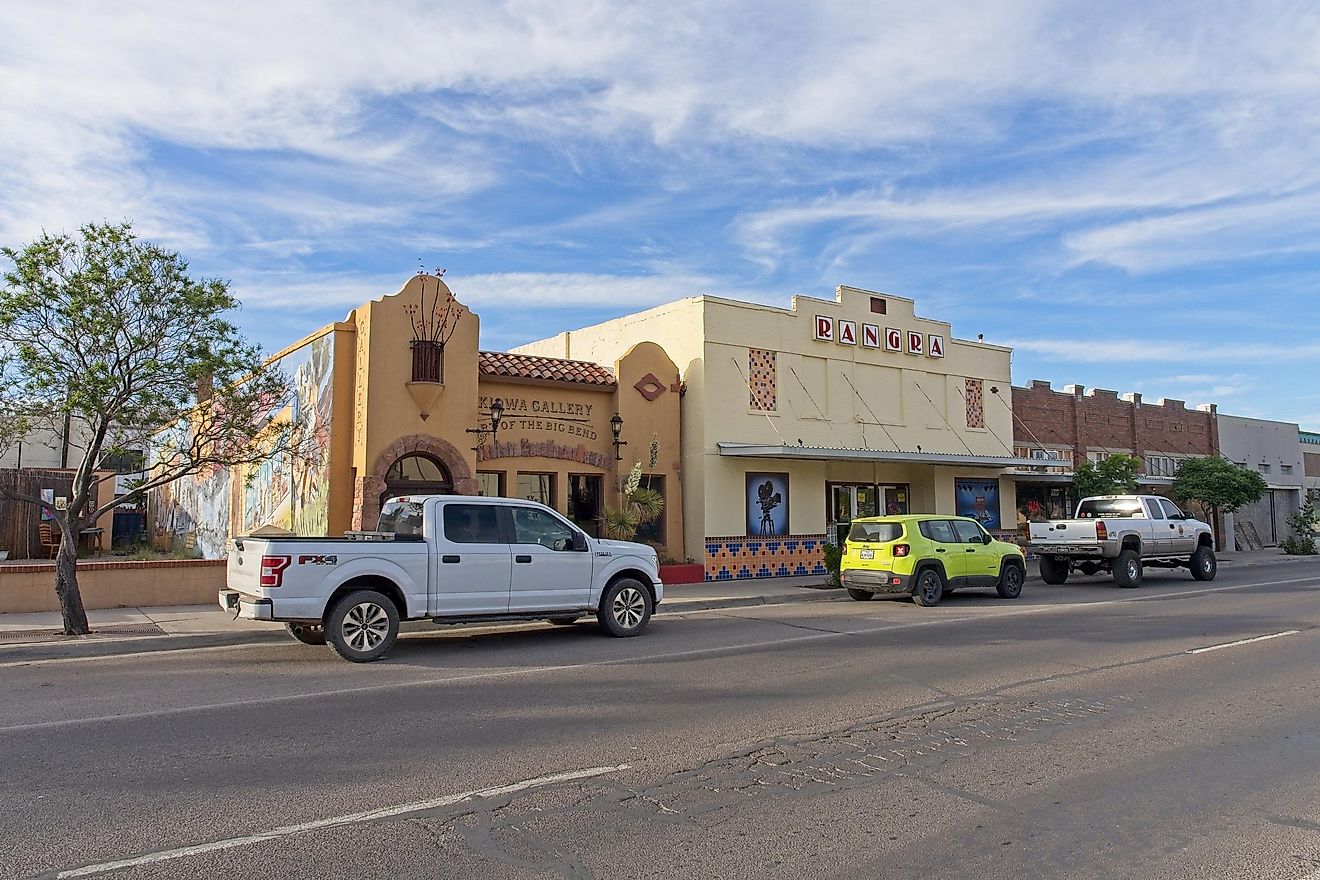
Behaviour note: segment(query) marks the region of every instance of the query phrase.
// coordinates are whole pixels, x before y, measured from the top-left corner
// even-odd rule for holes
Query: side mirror
[[[572,550],[580,552],[584,552],[588,550],[588,542],[586,537],[583,533],[575,532],[572,541]]]
[[[992,535],[987,533],[983,535],[982,541],[985,545],[989,545],[995,540]]]

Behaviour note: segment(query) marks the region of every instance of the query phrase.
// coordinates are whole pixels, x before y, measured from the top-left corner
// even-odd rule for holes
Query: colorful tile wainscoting
[[[824,534],[765,537],[730,536],[705,538],[705,580],[709,582],[743,578],[820,575],[826,574],[823,550],[827,538]]]

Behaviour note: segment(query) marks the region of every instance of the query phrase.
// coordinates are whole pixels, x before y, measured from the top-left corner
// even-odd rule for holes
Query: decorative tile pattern
[[[772,412],[777,411],[777,385],[776,352],[749,347],[748,352],[750,407],[757,410]]]
[[[706,537],[705,581],[710,582],[745,578],[826,575],[823,548],[827,537],[823,534],[767,537],[740,536]]]
[[[983,380],[969,378],[965,380],[966,424],[969,428],[985,428],[984,411]]]

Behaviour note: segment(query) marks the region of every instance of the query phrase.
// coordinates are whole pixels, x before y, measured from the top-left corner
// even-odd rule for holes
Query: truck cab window
[[[498,519],[498,510],[495,506],[457,503],[449,503],[444,506],[442,515],[445,540],[455,543],[484,544],[502,543]]]
[[[398,537],[421,537],[423,533],[423,505],[418,502],[402,500],[394,500],[386,503],[382,510],[377,528],[379,532],[390,533]]]
[[[514,542],[520,544],[538,544],[552,550],[567,550],[573,547],[574,530],[565,523],[544,511],[532,508],[517,507],[512,510],[514,529]]]

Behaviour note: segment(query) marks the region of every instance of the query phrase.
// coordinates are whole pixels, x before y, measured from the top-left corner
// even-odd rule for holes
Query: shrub
[[[827,569],[829,586],[837,588],[841,587],[840,572],[843,547],[827,542],[824,546],[824,562]]]

